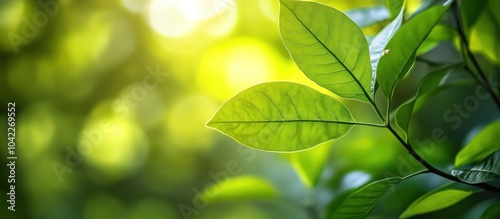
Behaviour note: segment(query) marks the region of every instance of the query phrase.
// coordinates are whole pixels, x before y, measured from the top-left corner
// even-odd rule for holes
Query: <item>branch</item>
[[[421,164],[430,172],[452,181],[477,187],[479,187],[487,191],[498,193],[500,193],[500,188],[495,187],[485,183],[474,184],[461,181],[459,178],[444,172],[435,167],[430,164],[417,153],[410,144],[403,140],[397,133],[389,124],[387,127],[391,132],[398,140],[408,151],[410,155],[414,158]]]

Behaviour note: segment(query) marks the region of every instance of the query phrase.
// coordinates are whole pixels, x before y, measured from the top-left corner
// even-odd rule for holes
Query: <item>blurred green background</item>
[[[356,126],[345,138],[318,146],[312,150],[293,154],[273,154],[245,148],[229,138],[204,126],[224,101],[243,89],[262,82],[281,80],[300,82],[322,90],[307,79],[293,63],[278,35],[278,0],[167,0],[55,1],[1,0],[0,5],[0,92],[2,108],[7,109],[7,102],[16,102],[16,152],[18,157],[16,169],[16,212],[6,211],[7,146],[2,149],[1,218],[76,218],[89,219],[112,218],[160,218],[177,219],[187,215],[191,218],[310,218],[327,211],[357,186],[388,176],[404,175],[420,169],[388,131]],[[374,211],[384,218],[393,218],[418,196],[445,182],[441,179],[424,176],[406,182],[390,193]],[[321,1],[343,11],[363,6],[384,5],[384,0],[332,1]],[[449,164],[458,148],[435,147],[432,158],[440,165]],[[359,121],[377,121],[368,106],[352,101],[345,101],[356,109],[353,113]],[[364,29],[366,34],[373,35],[389,21],[383,21]],[[461,143],[465,131],[450,135],[449,144]],[[422,1],[409,1],[409,14],[421,5]],[[0,128],[6,134],[6,114],[1,114]],[[427,72],[428,65],[418,63],[415,71]],[[316,189],[310,186],[316,177],[320,177]],[[421,134],[425,138],[427,129],[421,127]],[[400,98],[406,98],[413,92],[407,91]],[[211,190],[213,198],[204,197]],[[2,137],[2,146],[8,141]],[[406,86],[416,87],[409,81]],[[326,162],[324,171],[320,168]]]

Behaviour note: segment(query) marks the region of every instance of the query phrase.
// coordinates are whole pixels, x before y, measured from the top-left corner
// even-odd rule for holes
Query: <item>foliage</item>
[[[432,95],[441,94],[454,89],[465,90],[467,82],[473,79],[476,89],[487,93],[496,108],[490,110],[500,110],[499,78],[489,66],[498,66],[498,55],[490,50],[498,45],[478,44],[477,33],[482,32],[488,39],[498,32],[483,33],[488,30],[475,28],[476,25],[488,25],[499,20],[489,11],[499,1],[483,1],[484,5],[476,5],[473,0],[455,1],[435,1],[408,15],[403,1],[389,0],[387,6],[393,20],[374,37],[366,36],[361,27],[368,25],[365,20],[354,21],[347,14],[329,6],[313,2],[280,0],[280,22],[279,27],[284,44],[296,64],[309,79],[331,93],[325,94],[304,85],[286,82],[274,82],[257,85],[241,92],[226,102],[207,124],[247,146],[266,151],[295,153],[299,151],[312,148],[321,143],[340,138],[350,131],[353,126],[366,126],[388,130],[420,165],[424,167],[423,171],[404,177],[392,177],[379,180],[357,190],[333,210],[324,210],[333,214],[322,213],[327,218],[365,218],[380,198],[390,189],[398,190],[397,185],[423,172],[465,186],[459,189],[445,187],[428,193],[414,201],[399,217],[406,218],[447,208],[467,198],[473,193],[497,194],[491,198],[497,200],[500,189],[497,184],[487,184],[487,182],[498,182],[500,169],[500,155],[495,139],[498,133],[498,123],[494,118],[485,122],[489,125],[481,131],[470,133],[475,137],[456,155],[455,166],[459,167],[476,162],[474,166],[451,171],[442,169],[432,164],[420,153],[412,135],[410,122],[416,117],[415,113],[431,99]],[[419,78],[412,75],[412,67],[428,51],[432,51],[442,41],[452,41],[463,58],[457,62],[430,62],[434,67]],[[356,121],[350,113],[357,110],[343,103],[357,101],[369,106],[381,122],[377,123]],[[398,94],[404,91],[399,86],[406,78],[417,80],[419,85],[415,96],[406,100],[403,104]],[[474,108],[460,115],[469,117]],[[463,104],[473,103],[469,95]],[[314,178],[308,180],[308,184],[316,185]],[[377,101],[382,94],[387,101]],[[456,72],[459,71],[468,72],[467,76]],[[369,7],[359,9],[366,12]],[[477,60],[484,55],[486,59]]]

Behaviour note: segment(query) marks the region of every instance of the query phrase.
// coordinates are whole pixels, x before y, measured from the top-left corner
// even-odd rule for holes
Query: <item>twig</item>
[[[430,164],[417,153],[410,144],[403,140],[397,133],[389,124],[387,127],[391,132],[398,140],[408,151],[410,155],[414,158],[421,164],[430,172],[440,176],[447,179],[460,183],[469,185],[482,188],[483,189],[487,191],[495,192],[496,193],[500,193],[500,188],[495,187],[485,183],[481,183],[475,184],[465,182],[460,180],[459,178],[452,175],[446,173],[436,168]]]

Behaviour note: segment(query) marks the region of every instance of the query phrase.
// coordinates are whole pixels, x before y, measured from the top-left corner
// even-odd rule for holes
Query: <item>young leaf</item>
[[[330,219],[339,219],[346,218],[353,219],[360,218],[365,218],[376,203],[386,192],[392,188],[404,179],[401,177],[394,177],[392,178],[388,178],[374,182],[362,188],[351,195],[346,199],[330,217]]]
[[[404,8],[399,8],[399,15],[378,34],[375,37],[371,42],[369,47],[370,53],[370,58],[372,69],[371,93],[372,97],[375,95],[377,85],[376,87],[377,68],[380,58],[387,52],[385,51],[387,43],[388,43],[400,27],[402,23],[404,11]]]
[[[297,151],[307,149],[326,141],[338,138],[347,133],[355,122],[352,117],[350,111],[339,101],[304,85],[287,82],[274,82],[257,85],[241,92],[226,102],[208,123],[207,126],[217,129],[245,145],[255,148],[268,151]]]
[[[483,214],[482,214],[480,219],[496,219],[500,218],[500,202],[495,202],[485,210]]]
[[[466,198],[474,192],[456,189],[438,189],[426,194],[415,201],[400,215],[400,218],[408,218],[413,216],[432,212],[440,210],[448,207],[453,205]]]
[[[368,101],[370,97],[371,71],[369,51],[367,41],[360,28],[342,12],[327,6],[311,2],[289,1],[282,0],[280,12],[280,30],[283,41],[297,65],[304,73],[308,77],[317,84],[344,98],[352,98],[364,102]]]
[[[474,162],[478,162],[480,161],[497,150],[500,150],[500,145],[497,141],[498,133],[500,133],[500,121],[490,123],[487,127],[482,130],[461,150],[457,155],[455,159],[455,167],[457,167]]]
[[[465,182],[476,184],[477,183],[481,183],[494,180],[500,180],[500,150],[497,151],[486,158],[486,159],[474,166],[469,170],[455,170],[451,173],[456,176],[461,180]]]
[[[274,187],[268,182],[258,177],[252,176],[237,176],[239,177],[230,178],[223,181],[218,182],[207,188],[203,191],[202,195],[212,202],[221,201],[230,201],[248,199],[257,199],[277,197],[278,193]]]
[[[288,154],[286,154],[288,158],[292,164],[294,168],[300,177],[305,183],[307,185],[312,187],[316,186],[323,171],[326,163],[330,154],[331,143],[324,143],[313,148],[309,150]]]
[[[388,10],[383,6],[374,6],[370,7],[366,7],[353,9],[346,11],[345,10],[345,14],[357,24],[360,28],[364,28],[386,20],[390,18],[390,15]]]
[[[418,14],[403,25],[390,41],[386,47],[391,52],[385,55],[380,59],[377,72],[378,83],[388,99],[391,99],[393,91],[397,83],[409,70],[414,60],[415,54],[420,46],[445,13],[449,6],[450,5],[441,5],[430,8]]]

